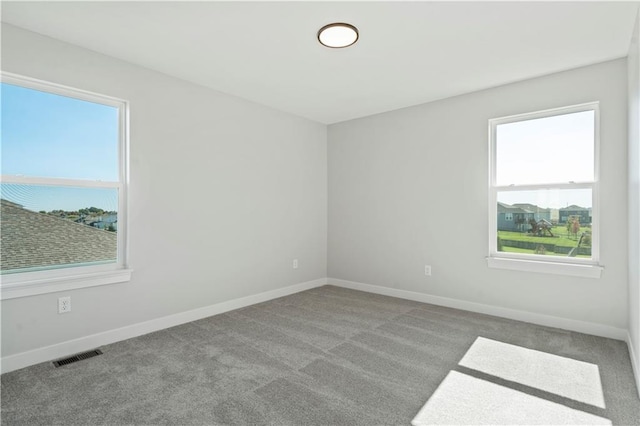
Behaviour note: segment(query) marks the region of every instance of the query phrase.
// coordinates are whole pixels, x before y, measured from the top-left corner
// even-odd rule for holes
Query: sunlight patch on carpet
[[[598,366],[593,364],[484,338],[479,336],[462,359],[458,365],[518,383],[601,408],[606,408],[603,393]]]
[[[607,419],[567,407],[563,405],[533,396],[455,371],[451,371],[412,421],[413,426],[453,424],[496,425],[612,425],[611,421]]]

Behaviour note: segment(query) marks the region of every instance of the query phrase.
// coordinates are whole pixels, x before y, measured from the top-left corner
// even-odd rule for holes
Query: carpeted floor
[[[103,347],[103,355],[58,368],[46,363],[2,375],[2,425],[119,424],[340,425],[408,425],[450,371],[453,370],[611,420],[616,425],[640,425],[640,401],[634,385],[627,347],[624,342],[404,300],[328,286],[322,287]],[[600,408],[457,365],[478,336],[599,365],[606,408]]]

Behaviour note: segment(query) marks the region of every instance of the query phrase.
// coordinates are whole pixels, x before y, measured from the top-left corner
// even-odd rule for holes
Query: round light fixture
[[[326,47],[335,48],[344,48],[353,45],[358,40],[359,36],[358,30],[355,26],[345,23],[333,23],[323,26],[318,32],[317,36],[320,43]]]

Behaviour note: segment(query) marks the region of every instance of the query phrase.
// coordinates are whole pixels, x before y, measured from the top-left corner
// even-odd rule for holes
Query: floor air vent
[[[69,364],[79,361],[97,356],[102,354],[102,351],[98,349],[78,354],[70,357],[55,361],[53,363],[54,367],[58,367]]]

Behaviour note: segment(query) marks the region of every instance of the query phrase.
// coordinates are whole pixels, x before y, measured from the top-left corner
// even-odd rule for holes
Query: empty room
[[[639,425],[640,414],[640,2],[379,2],[1,1],[0,363],[2,425],[425,425],[441,424]]]

